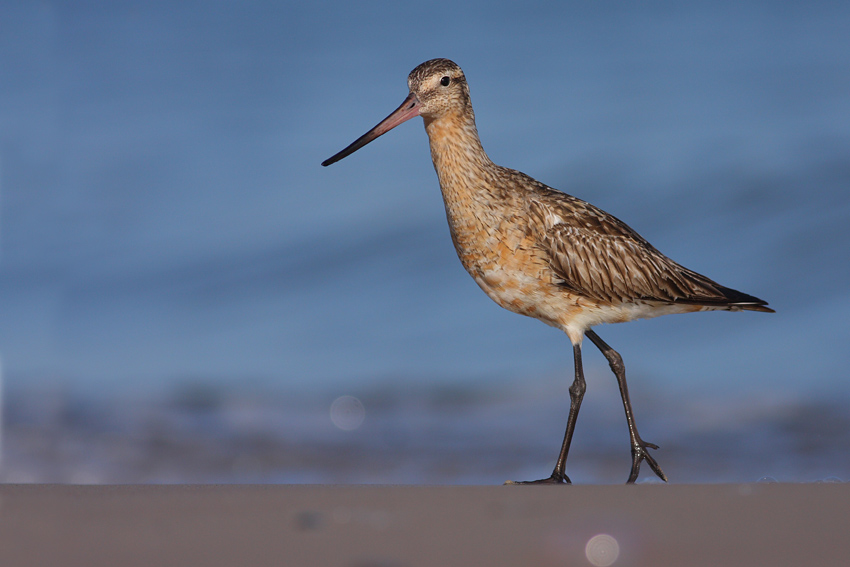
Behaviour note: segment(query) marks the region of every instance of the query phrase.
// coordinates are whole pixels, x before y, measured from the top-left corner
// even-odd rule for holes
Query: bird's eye
[[[440,84],[445,87],[449,85],[451,81],[451,78],[448,76],[443,76],[440,81]]]

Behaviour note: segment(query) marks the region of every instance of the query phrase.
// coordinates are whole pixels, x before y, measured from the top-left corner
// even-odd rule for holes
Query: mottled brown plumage
[[[763,300],[725,287],[670,260],[619,219],[586,202],[549,187],[520,172],[493,164],[483,149],[477,131],[466,78],[459,66],[447,59],[435,59],[417,66],[408,77],[410,93],[400,107],[372,130],[322,164],[334,163],[401,123],[416,116],[423,116],[433,162],[441,187],[452,240],[461,263],[486,294],[503,308],[538,319],[565,332],[572,341],[576,365],[567,430],[553,476],[540,482],[570,482],[565,472],[566,457],[585,386],[581,364],[582,337],[587,336],[605,354],[619,382],[629,428],[633,460],[629,483],[636,480],[641,462],[645,460],[660,478],[667,480],[647,449],[657,447],[640,439],[634,424],[621,357],[590,329],[594,325],[704,310],[747,310],[772,312]]]

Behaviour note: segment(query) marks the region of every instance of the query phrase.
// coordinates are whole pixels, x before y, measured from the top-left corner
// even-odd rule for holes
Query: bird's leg
[[[629,397],[625,374],[625,367],[620,355],[591,330],[587,330],[585,334],[599,349],[606,358],[617,379],[624,407],[629,430],[632,457],[633,461],[630,475],[626,483],[634,483],[638,476],[641,463],[644,459],[658,477],[667,483],[667,478],[655,460],[649,453],[648,449],[658,449],[657,445],[643,441],[640,437],[636,427]]]
[[[566,473],[566,462],[579,410],[586,388],[582,365],[580,344],[573,344],[575,369],[575,378],[569,390],[570,396],[570,407],[565,434],[557,462],[551,476],[545,479],[530,481],[509,481],[505,484],[572,484]]]

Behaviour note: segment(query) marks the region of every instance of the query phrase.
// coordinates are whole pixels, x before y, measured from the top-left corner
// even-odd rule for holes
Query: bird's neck
[[[425,127],[429,138],[432,160],[445,196],[447,192],[468,191],[481,186],[495,166],[482,147],[471,111],[466,113],[454,113],[431,119],[425,118]]]

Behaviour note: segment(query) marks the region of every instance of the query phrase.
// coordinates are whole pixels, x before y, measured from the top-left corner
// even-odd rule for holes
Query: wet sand
[[[128,485],[120,486],[0,485],[0,564],[12,566],[229,566],[302,565],[364,567],[507,565],[538,566],[589,565],[754,566],[847,565],[850,557],[850,483],[813,484],[673,485],[534,487],[498,486],[457,487],[314,485]]]

